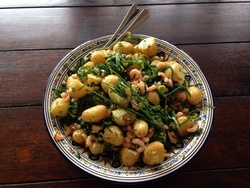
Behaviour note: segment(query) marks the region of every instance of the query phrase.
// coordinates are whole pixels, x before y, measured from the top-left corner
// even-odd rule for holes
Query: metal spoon
[[[118,35],[120,31],[124,28],[131,19],[133,19],[133,18],[139,11],[139,9],[137,9],[137,4],[133,4],[130,8],[129,10],[123,19],[119,26],[115,32],[111,37],[109,40],[103,47],[105,47],[109,46]]]
[[[114,44],[121,40],[127,33],[127,32],[131,32],[133,30],[149,18],[149,11],[147,9],[143,9],[135,19],[128,27],[116,40],[109,45],[108,46],[104,45],[107,46],[105,47],[112,48]]]
[[[106,49],[110,49],[128,33],[126,32],[129,32],[136,28],[137,27],[149,18],[149,12],[147,9],[143,9],[139,14],[133,21],[124,31],[123,33],[119,35],[119,33],[125,26],[130,20],[133,16],[135,14],[138,12],[137,5],[135,4],[133,4],[128,12],[119,26],[115,32],[111,37],[107,43],[102,47],[97,49],[95,49],[90,52],[85,56],[86,58],[90,56],[93,51],[101,50]],[[119,37],[116,36],[120,35],[119,36]],[[113,39],[117,38],[116,39],[116,40]]]

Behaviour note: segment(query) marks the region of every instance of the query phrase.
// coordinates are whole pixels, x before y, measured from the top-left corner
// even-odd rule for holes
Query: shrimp
[[[103,128],[103,126],[97,125],[92,125],[92,129],[91,127],[92,131],[100,132],[98,131],[101,131]]]
[[[145,136],[148,137],[149,139],[153,136],[154,132],[154,127],[151,127],[149,130],[147,135]]]
[[[137,152],[142,153],[145,149],[145,143],[141,140],[143,139],[136,138],[132,140],[132,143],[138,146],[139,147],[136,147]]]
[[[133,131],[127,131],[126,136],[131,140],[135,138],[136,137]]]
[[[157,86],[153,84],[152,86],[146,88],[147,93],[148,92],[155,91],[157,88]]]
[[[82,136],[86,142],[88,135],[84,133],[83,133]]]
[[[164,68],[162,67],[166,66],[166,63],[164,62],[160,62],[156,65],[158,70]]]
[[[131,100],[132,108],[138,111],[139,109],[139,107],[137,106],[139,106],[137,102],[133,97]]]
[[[162,126],[167,130],[170,128],[165,124],[165,125]]]
[[[64,131],[67,136],[73,133],[73,131],[80,128],[80,125],[78,123],[74,123],[68,126],[65,126],[64,129]]]
[[[142,77],[142,81],[144,81],[148,79],[149,79],[149,75],[145,75]]]
[[[70,97],[68,93],[69,92],[63,92],[63,94],[62,92],[60,96],[65,100],[65,101],[69,103],[70,101]]]
[[[85,143],[86,147],[92,146],[93,145],[93,141],[96,141],[96,137],[92,135],[89,135],[88,137],[87,135],[86,144]]]
[[[62,135],[59,131],[55,131],[53,134],[53,138],[57,141],[60,141],[64,139],[65,138],[64,135]]]
[[[144,152],[145,148],[141,147],[137,147],[139,148],[136,148],[136,150],[139,154],[140,153]]]
[[[144,143],[148,143],[150,139],[147,137],[143,137],[142,140]]]
[[[145,87],[145,83],[142,81],[141,80],[138,84],[138,86],[140,90],[140,95],[143,95],[141,96],[145,95],[146,90]]]
[[[92,89],[93,91],[97,91],[101,88],[98,86],[92,86],[91,90]]]
[[[179,92],[177,95],[177,99],[183,102],[184,101],[186,100],[187,96],[185,92],[183,91]]]
[[[191,133],[192,132],[196,132],[197,131],[199,126],[197,125],[199,124],[194,124],[193,127],[187,129],[187,132]]]
[[[126,137],[125,137],[123,142],[123,146],[127,148],[130,148],[132,145],[131,146],[131,142],[130,138]]]
[[[59,95],[64,99],[68,96],[68,93],[67,92],[63,92]]]
[[[175,109],[182,104],[181,103],[181,102],[176,101],[178,102],[173,102],[171,105],[172,108]]]
[[[179,112],[176,114],[176,118],[178,118],[185,115],[183,112]]]
[[[145,86],[146,88],[146,84],[142,81],[139,81],[139,83],[137,82],[133,82],[132,87],[133,90],[135,90],[139,89],[140,91],[140,95],[143,95],[141,96],[145,95],[146,90]]]
[[[112,112],[112,108],[108,108],[106,115],[106,118],[111,116]]]
[[[130,75],[130,79],[134,81],[137,80],[141,80],[142,78],[142,74],[140,70],[136,69],[132,69],[129,74]]]
[[[127,129],[128,131],[132,131],[133,129],[132,125],[127,125]]]
[[[67,136],[71,134],[72,132],[72,130],[70,126],[65,126],[64,129],[64,131]]]
[[[165,73],[161,72],[160,73],[159,71],[158,76],[161,76],[163,81],[167,84],[171,86],[172,87],[173,87],[173,83],[172,79],[169,79],[166,75]]]
[[[188,108],[184,108],[182,111],[183,113],[187,115],[188,114],[190,110]]]
[[[167,132],[167,133],[171,143],[176,144],[178,141],[178,139],[176,135],[172,130],[172,132],[168,131]]]
[[[165,83],[169,84],[171,87],[173,87],[173,82],[172,79],[169,79],[169,78],[167,80],[165,80]],[[167,77],[166,77],[167,78]]]

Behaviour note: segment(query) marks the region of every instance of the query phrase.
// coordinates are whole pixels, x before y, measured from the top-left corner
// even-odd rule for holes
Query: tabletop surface
[[[111,0],[103,1],[71,0],[33,1],[13,1],[1,0],[0,5],[0,100],[0,118],[1,122],[0,147],[0,187],[86,187],[127,187],[127,184],[117,184],[99,179],[81,170],[66,159],[56,148],[47,132],[42,113],[42,99],[47,80],[50,74],[59,61],[71,50],[88,40],[113,33],[132,3],[137,3],[141,9],[146,7],[150,12],[150,18],[132,32],[150,35],[168,41],[184,51],[194,59],[207,77],[213,93],[215,110],[213,126],[206,142],[198,154],[189,162],[176,172],[154,181],[130,185],[130,187],[154,187],[163,185],[170,187],[249,187],[250,159],[249,134],[250,96],[250,1],[223,0],[219,1],[194,0],[188,1],[173,0],[167,1],[150,0],[146,2],[142,0],[131,1]]]

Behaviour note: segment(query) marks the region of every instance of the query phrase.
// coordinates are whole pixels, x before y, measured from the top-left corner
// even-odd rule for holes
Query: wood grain
[[[161,0],[146,0],[148,1],[140,0],[126,0],[128,1],[120,0],[111,0],[99,1],[79,0],[73,0],[75,1],[69,0],[58,0],[42,1],[38,0],[26,1],[21,0],[17,1],[0,0],[0,8],[10,8],[31,7],[47,7],[49,6],[56,7],[85,6],[83,7],[96,6],[128,6],[134,3],[138,4],[139,5],[159,5],[176,4],[180,4],[207,3],[222,3],[220,2],[229,3],[238,2],[237,0],[219,0],[221,1],[215,0],[167,0],[169,1]],[[249,0],[241,0],[240,2],[249,2]]]
[[[74,7],[72,8],[44,8],[10,9],[0,9],[0,23],[1,27],[0,44],[0,50],[46,49],[73,48],[86,41],[94,38],[113,33],[118,26],[129,7]],[[250,24],[248,14],[250,11],[250,7],[248,3],[239,3],[235,4],[207,4],[188,4],[157,6],[147,6],[151,15],[150,19],[134,30],[135,33],[141,33],[154,36],[168,41],[174,44],[214,43],[235,42],[247,42],[250,38]],[[154,31],[150,30],[155,27]],[[36,32],[33,31],[36,27]]]
[[[4,92],[0,92],[0,107],[9,106],[37,105],[41,105],[45,87],[50,74],[56,65],[70,50],[50,50],[28,51],[20,51],[0,52],[0,63],[1,67],[0,72],[0,83],[7,83],[0,86],[2,91],[14,91],[7,94]],[[250,54],[250,43],[243,43],[239,44],[235,44],[195,45],[178,45],[178,47],[190,55],[197,63],[201,68],[210,83],[214,96],[250,95],[250,68],[249,64]]]
[[[116,183],[93,178],[68,179],[59,181],[53,181],[34,183],[30,183],[10,184],[10,188],[12,186],[18,188],[44,188],[42,187],[51,188],[65,187],[64,188],[80,187],[83,185],[91,185],[91,188],[107,187],[114,188],[133,188],[156,187],[160,187],[166,184],[170,187],[184,187],[187,185],[191,187],[200,187],[204,188],[219,187],[235,188],[236,187],[248,187],[249,185],[248,172],[249,174],[249,168],[246,169],[228,170],[203,171],[189,172],[188,173],[182,172],[177,172],[172,175],[163,177],[163,178],[148,182],[138,183],[126,184],[126,182],[122,183]],[[0,186],[1,187],[9,187],[7,186]]]
[[[249,135],[250,97],[250,24],[249,20],[250,1],[244,0],[239,1],[233,0],[190,0],[171,0],[167,1],[159,0],[139,0],[131,1],[113,0],[99,1],[79,0],[23,1],[19,0],[13,1],[0,0],[0,122],[1,127],[0,142],[0,187],[12,187],[16,188],[29,187],[41,188],[68,187],[139,187],[159,187],[163,186],[174,187],[227,187],[231,188],[240,187],[249,187],[250,159]],[[140,33],[154,36],[174,44],[193,58],[201,68],[208,80],[214,96],[215,113],[212,129],[204,145],[194,158],[176,172],[155,181],[132,185],[112,183],[97,178],[81,170],[65,158],[55,146],[48,133],[43,119],[42,106],[43,93],[49,76],[51,72],[57,64],[68,52],[84,42],[97,37],[113,33],[119,24],[132,2],[139,3],[140,9],[148,8],[151,15],[150,19],[135,30],[134,33]]]
[[[42,109],[39,105],[38,107],[2,108],[0,108],[0,112],[1,126],[5,128],[0,133],[0,140],[4,140],[8,139],[8,142],[0,142],[0,166],[5,170],[0,172],[0,183],[11,183],[24,182],[62,180],[69,179],[88,178],[92,176],[78,169],[61,155],[52,142],[47,132],[42,116]],[[246,97],[225,97],[215,98],[215,103],[216,107],[213,127],[205,145],[197,155],[188,164],[181,168],[180,173],[204,171],[223,169],[245,168],[250,166],[249,160],[244,160],[250,157],[249,149],[249,135],[248,126],[245,126],[245,121],[244,117],[250,117],[250,111],[246,108],[241,108],[241,106],[250,106],[250,96]],[[235,113],[235,118],[230,116]],[[9,124],[11,121],[11,127]]]

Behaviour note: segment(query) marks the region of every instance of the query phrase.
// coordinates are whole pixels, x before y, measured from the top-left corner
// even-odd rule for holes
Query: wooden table
[[[101,180],[77,168],[70,162],[56,149],[47,132],[42,113],[42,102],[43,94],[48,77],[55,66],[69,51],[86,41],[103,35],[111,34],[116,29],[132,2],[132,1],[114,1],[110,0],[97,2],[82,0],[71,1],[67,0],[37,1],[13,1],[1,0],[0,5],[0,110],[1,129],[0,140],[0,187],[123,187],[127,185],[119,185]],[[250,101],[250,1],[223,0],[219,2],[202,0],[181,1],[177,0],[163,1],[150,0],[146,2],[142,0],[133,1],[143,8],[149,8],[151,18],[133,32],[140,33],[154,36],[170,42],[186,52],[198,63],[210,83],[214,97],[215,113],[213,127],[205,145],[197,155],[187,164],[175,173],[151,182],[129,186],[136,187],[152,186],[181,187],[249,187],[250,159],[249,135]]]

